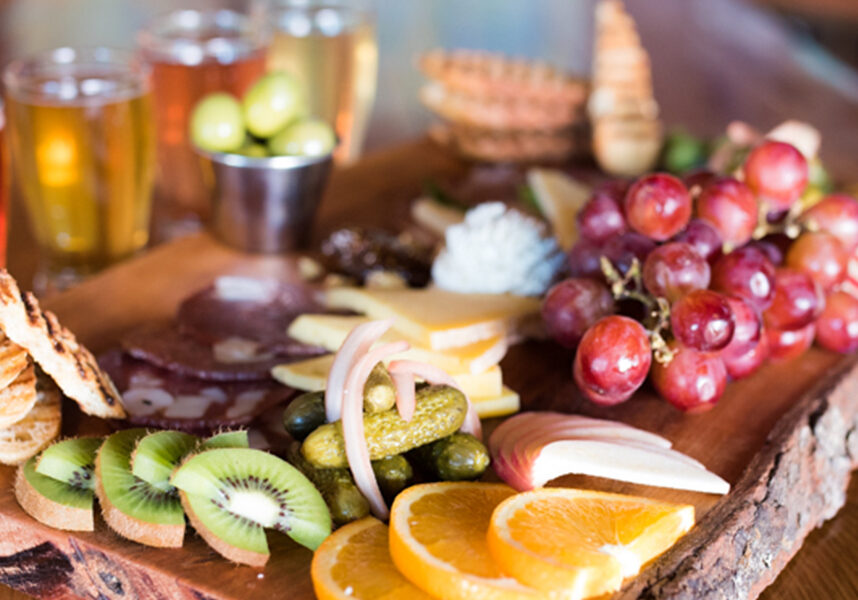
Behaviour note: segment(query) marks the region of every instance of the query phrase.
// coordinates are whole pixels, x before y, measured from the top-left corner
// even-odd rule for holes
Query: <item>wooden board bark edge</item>
[[[693,530],[668,552],[625,586],[616,600],[708,598],[717,599],[756,598],[777,576],[799,549],[805,537],[815,528],[834,516],[845,502],[851,471],[858,466],[858,359],[845,359],[836,372],[826,377],[781,418],[731,494],[706,514]]]

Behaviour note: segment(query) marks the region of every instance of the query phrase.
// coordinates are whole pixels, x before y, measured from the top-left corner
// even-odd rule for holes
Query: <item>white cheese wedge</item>
[[[422,346],[434,350],[460,347],[496,337],[514,337],[520,328],[539,315],[540,299],[506,294],[463,294],[441,290],[436,288],[389,290],[357,288],[336,288],[325,292],[326,303],[330,308],[351,310],[374,319],[394,319],[393,327]]]
[[[504,337],[496,336],[470,345],[438,351],[420,347],[414,340],[408,340],[412,345],[411,349],[397,356],[405,359],[428,363],[448,372],[461,373],[482,373],[500,361],[506,353],[508,345]],[[350,331],[355,327],[369,321],[368,317],[319,314],[303,314],[293,321],[288,330],[288,335],[299,342],[322,347],[334,353],[340,348]],[[394,331],[389,331],[380,339],[379,343],[389,343],[403,339],[404,335]]]
[[[276,366],[272,370],[272,376],[285,385],[304,391],[319,391],[325,389],[327,377],[333,362],[333,353],[310,359]],[[500,367],[496,365],[481,374],[466,373],[460,374],[451,373],[452,378],[457,382],[464,393],[470,398],[495,397],[503,393],[502,374]],[[392,360],[401,357],[397,354]]]
[[[520,397],[516,392],[505,386],[504,386],[500,394],[496,396],[484,397],[470,397],[478,415],[482,419],[505,416],[516,413],[520,410]]]

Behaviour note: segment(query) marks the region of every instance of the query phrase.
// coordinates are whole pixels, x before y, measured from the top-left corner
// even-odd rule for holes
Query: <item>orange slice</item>
[[[359,600],[363,599],[398,600],[431,600],[431,598],[415,587],[398,572],[391,560],[388,548],[388,527],[373,517],[367,517],[342,527],[326,539],[316,551],[312,560],[311,573],[315,593],[319,600]]]
[[[465,482],[444,482],[412,486],[398,495],[391,510],[390,525],[390,552],[394,563],[403,575],[418,587],[433,596],[447,600],[461,599],[474,600],[486,599],[499,600],[511,600],[541,598],[540,594],[505,576],[492,560],[486,542],[486,536],[492,513],[497,505],[516,492],[506,485]]]
[[[546,488],[511,496],[497,507],[492,517],[487,539],[489,550],[500,568],[526,585],[548,592],[554,596],[575,599],[584,598],[618,590],[624,577],[637,574],[642,565],[671,547],[694,524],[694,507],[687,505],[677,505],[631,496],[573,489]]]

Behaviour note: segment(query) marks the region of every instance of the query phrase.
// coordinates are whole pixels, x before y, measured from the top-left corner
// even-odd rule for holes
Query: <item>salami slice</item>
[[[315,298],[313,289],[305,285],[287,284],[266,280],[227,276],[218,278],[214,284],[189,297],[180,305],[177,315],[179,331],[205,344],[213,344],[232,339],[242,339],[257,343],[262,351],[279,355],[291,356],[307,348],[286,335],[287,328],[296,317],[306,312],[326,312]]]
[[[99,364],[110,375],[121,394],[129,423],[136,425],[178,429],[197,432],[248,424],[256,417],[275,406],[286,401],[294,395],[294,390],[272,381],[230,382],[218,382],[186,377],[133,358],[119,351],[112,351],[99,358]]]
[[[277,354],[262,349],[257,342],[242,338],[232,338],[221,341],[212,346],[202,343],[196,339],[180,333],[174,324],[154,324],[136,328],[121,338],[121,345],[130,356],[180,375],[211,381],[261,381],[270,379],[270,371],[275,365],[324,353],[323,349],[296,343],[289,348],[290,352]]]

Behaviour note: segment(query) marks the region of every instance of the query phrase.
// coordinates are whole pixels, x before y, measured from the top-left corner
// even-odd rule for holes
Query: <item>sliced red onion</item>
[[[431,384],[446,385],[457,389],[465,395],[468,407],[466,417],[460,431],[473,435],[482,440],[482,431],[480,419],[473,404],[459,385],[447,372],[435,366],[413,360],[396,360],[389,363],[388,370],[392,372],[408,372]]]
[[[325,401],[326,421],[331,422],[339,420],[341,415],[344,391],[347,377],[358,358],[364,356],[372,346],[392,325],[393,321],[388,319],[364,323],[355,327],[348,335],[335,355],[333,363],[328,375],[325,391]]]
[[[413,418],[416,407],[415,379],[413,374],[409,371],[389,370],[391,376],[395,387],[396,403],[397,409],[401,418],[407,422]]]
[[[374,366],[392,355],[407,350],[409,346],[407,342],[401,341],[381,346],[359,356],[347,375],[343,396],[342,409],[342,430],[348,463],[356,485],[360,491],[367,499],[375,516],[384,521],[388,518],[389,513],[373,471],[364,431],[363,416],[363,392],[364,386]]]

